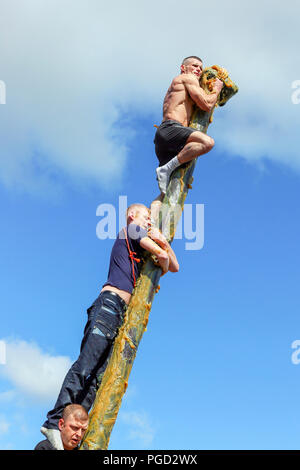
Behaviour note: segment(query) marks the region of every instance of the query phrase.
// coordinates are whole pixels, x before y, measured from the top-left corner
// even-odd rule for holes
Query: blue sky
[[[192,190],[188,193],[187,204],[204,204],[204,247],[199,251],[187,251],[184,240],[175,240],[173,246],[180,264],[180,272],[163,277],[152,307],[148,327],[142,339],[110,443],[110,449],[299,449],[299,413],[298,396],[300,365],[292,363],[292,342],[300,338],[299,309],[299,120],[300,106],[292,103],[292,83],[300,78],[297,48],[299,41],[293,24],[300,10],[294,1],[286,8],[260,1],[261,18],[255,14],[258,1],[244,8],[230,0],[234,15],[217,2],[215,11],[192,0],[189,20],[183,23],[181,10],[170,10],[170,1],[163,2],[158,18],[156,2],[132,2],[132,8],[119,3],[119,15],[115,17],[109,6],[94,1],[60,2],[24,2],[17,17],[15,2],[1,1],[1,60],[0,79],[6,83],[6,105],[0,105],[0,162],[1,254],[1,320],[0,339],[6,343],[7,364],[0,364],[0,449],[32,449],[42,437],[39,430],[48,409],[52,407],[66,370],[77,357],[88,308],[107,277],[109,254],[114,240],[98,240],[96,208],[105,202],[118,208],[119,195],[126,195],[129,203],[138,201],[149,204],[158,193],[155,178],[156,159],[153,146],[154,124],[160,124],[162,98],[183,57],[192,53],[203,56],[205,65],[217,63],[226,67],[241,90],[224,108],[217,109],[208,132],[216,141],[215,149],[197,162]],[[208,44],[201,40],[213,20],[217,28]]]

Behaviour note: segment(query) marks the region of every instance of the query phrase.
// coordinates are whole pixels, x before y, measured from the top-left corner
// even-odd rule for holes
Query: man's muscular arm
[[[150,231],[148,233],[149,237],[165,251],[168,253],[169,259],[169,271],[174,272],[178,272],[179,270],[179,264],[176,256],[170,245],[164,236],[157,228],[151,227]]]
[[[206,93],[200,86],[197,77],[191,74],[183,75],[183,82],[191,98],[195,103],[198,107],[204,111],[210,111],[215,105],[217,101],[218,96],[223,86],[223,82],[219,79],[215,79],[213,90],[211,94]]]
[[[140,246],[146,250],[157,257],[158,261],[163,273],[164,275],[169,269],[169,262],[170,264],[168,253],[163,249],[149,237],[143,237],[140,242]]]

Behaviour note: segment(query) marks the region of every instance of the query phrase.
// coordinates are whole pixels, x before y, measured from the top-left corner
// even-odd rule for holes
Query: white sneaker
[[[41,427],[40,431],[41,431],[56,450],[64,450],[63,444],[61,438],[60,431],[57,429],[50,429],[43,427]]]

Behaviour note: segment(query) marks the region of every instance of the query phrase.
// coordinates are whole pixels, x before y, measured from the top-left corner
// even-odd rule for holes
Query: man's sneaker
[[[168,185],[170,176],[170,172],[163,166],[164,167],[160,167],[156,168],[156,172],[157,178],[156,178],[158,182],[159,188],[161,192],[161,193],[165,194],[167,190]]]
[[[41,427],[40,431],[41,431],[56,450],[64,450],[63,444],[61,438],[60,431],[57,429],[50,429],[43,427]]]

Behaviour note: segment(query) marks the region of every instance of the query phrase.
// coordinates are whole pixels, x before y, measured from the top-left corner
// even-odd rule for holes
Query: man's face
[[[88,425],[88,420],[81,420],[77,418],[73,415],[69,415],[66,420],[60,419],[58,424],[61,433],[61,437],[65,450],[73,450],[79,444],[82,439],[84,434],[87,429]]]
[[[191,73],[195,75],[199,80],[200,78],[203,70],[203,66],[202,62],[197,59],[193,59],[193,58],[187,60],[185,64],[181,66],[181,69],[182,73]]]
[[[133,220],[135,224],[145,229],[148,229],[150,222],[149,210],[146,208],[139,208],[136,213]]]

